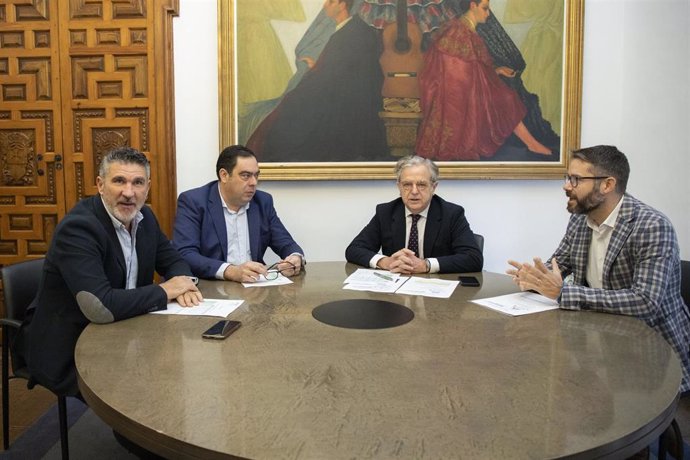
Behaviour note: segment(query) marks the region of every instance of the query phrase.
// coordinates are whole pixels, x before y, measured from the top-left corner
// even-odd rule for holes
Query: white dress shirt
[[[239,265],[252,260],[249,237],[249,233],[247,213],[250,203],[248,203],[235,212],[229,209],[221,194],[221,202],[222,204],[227,236],[227,251],[226,262],[222,264],[215,275],[217,279],[223,280],[226,268],[231,265]]]
[[[138,269],[138,257],[136,251],[136,235],[139,223],[145,218],[139,210],[132,222],[132,231],[128,231],[125,225],[111,214],[104,202],[104,207],[112,222],[124,256],[126,269],[127,273],[126,278],[126,289],[133,289],[137,287]]]
[[[617,219],[623,201],[622,197],[619,202],[606,219],[601,225],[596,225],[588,216],[587,221],[588,228],[592,229],[592,235],[589,249],[586,276],[588,285],[593,288],[603,288],[603,267],[608,247]]]

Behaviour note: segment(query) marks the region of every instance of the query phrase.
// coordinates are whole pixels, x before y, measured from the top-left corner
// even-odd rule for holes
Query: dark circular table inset
[[[414,312],[406,307],[392,302],[368,299],[349,299],[325,303],[313,309],[312,316],[319,321],[326,324],[338,327],[354,329],[379,329],[396,327],[407,323],[414,318]]]

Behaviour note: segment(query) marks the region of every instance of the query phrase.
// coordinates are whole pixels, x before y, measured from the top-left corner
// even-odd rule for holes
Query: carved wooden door
[[[152,163],[152,185],[149,201],[164,229],[170,231],[175,202],[172,60],[172,16],[177,12],[178,0],[0,0],[0,180],[0,266],[39,256],[46,252],[57,222],[79,199],[95,194],[97,169],[102,155],[113,147],[130,145],[143,151]]]
[[[151,161],[153,185],[149,199],[164,229],[169,230],[175,201],[173,168],[174,164],[171,46],[171,16],[177,9],[176,0],[0,0],[0,169],[0,264],[6,264],[45,254],[57,221],[80,199],[96,193],[95,178],[102,155],[113,147],[130,145],[144,151]]]
[[[4,265],[30,257],[44,254],[57,221],[65,213],[64,177],[61,159],[63,146],[59,80],[60,70],[58,42],[57,14],[50,16],[48,4],[31,5],[26,2],[0,5],[0,165],[2,173],[0,180],[0,263]]]

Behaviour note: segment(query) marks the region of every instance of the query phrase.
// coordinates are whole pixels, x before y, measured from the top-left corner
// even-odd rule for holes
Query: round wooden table
[[[342,281],[358,267],[342,262],[309,263],[306,272],[293,279],[294,284],[262,288],[245,288],[237,282],[203,281],[199,284],[206,298],[246,299],[243,305],[229,316],[244,325],[225,341],[202,339],[200,334],[219,319],[208,317],[146,315],[107,325],[89,325],[79,339],[75,354],[81,392],[95,413],[116,430],[147,449],[170,458],[300,458],[309,459],[362,458],[485,458],[626,457],[650,443],[668,426],[675,412],[681,376],[679,360],[662,337],[636,318],[588,312],[553,311],[517,317],[506,316],[468,301],[474,298],[489,297],[516,291],[508,276],[483,272],[481,288],[457,287],[450,299],[342,290]],[[415,319],[399,327],[371,330],[338,328],[313,319],[312,310],[322,303],[346,299],[378,299],[402,304],[414,311]],[[435,275],[454,280],[456,275]]]

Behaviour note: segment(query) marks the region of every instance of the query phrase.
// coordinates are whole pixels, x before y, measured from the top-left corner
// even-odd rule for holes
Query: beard
[[[588,214],[601,206],[605,199],[604,195],[596,189],[593,189],[592,191],[582,198],[578,198],[570,193],[566,192],[566,195],[572,200],[574,200],[574,205],[568,202],[567,209],[571,214]]]
[[[117,208],[113,208],[112,213],[119,221],[126,225],[127,225],[133,221],[136,215],[139,210],[135,208],[131,210],[121,211]]]
[[[103,201],[105,206],[108,210],[115,218],[126,226],[128,226],[134,219],[142,207],[136,204],[136,200],[129,202],[135,205],[130,208],[121,209],[117,207],[117,201],[112,201],[109,198],[103,197]]]

